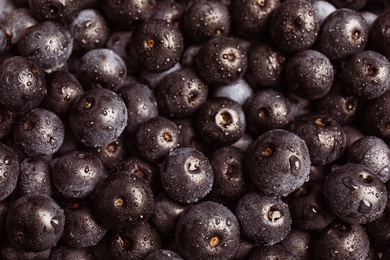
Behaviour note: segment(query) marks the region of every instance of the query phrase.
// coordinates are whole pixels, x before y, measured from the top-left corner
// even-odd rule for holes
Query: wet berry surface
[[[115,260],[247,260],[269,259],[290,260],[373,260],[390,260],[390,0],[0,0],[0,260],[56,259]]]

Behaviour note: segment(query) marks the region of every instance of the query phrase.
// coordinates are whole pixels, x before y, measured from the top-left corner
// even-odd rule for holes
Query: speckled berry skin
[[[154,204],[154,197],[150,186],[140,177],[129,172],[121,171],[110,175],[102,181],[95,191],[93,203],[96,212],[99,218],[105,226],[111,229],[118,230],[122,229],[125,230],[148,220],[153,212]]]
[[[15,122],[13,134],[13,138],[16,145],[26,155],[32,157],[46,155],[51,155],[58,151],[63,143],[65,136],[64,124],[60,118],[54,113],[48,110],[40,108],[36,108],[24,114]]]
[[[84,198],[92,195],[97,186],[107,175],[101,160],[91,153],[79,151],[74,151],[59,158],[53,167],[52,179],[54,185],[63,196],[67,198]]]
[[[263,192],[268,195],[279,196],[286,196],[301,186],[309,179],[310,165],[310,157],[308,148],[303,139],[291,132],[280,129],[275,129],[264,133],[255,140],[248,148],[246,156],[246,165],[250,176],[255,185]]]
[[[107,232],[107,228],[103,226],[97,217],[92,204],[90,200],[84,199],[86,200],[69,199],[61,206],[64,211],[65,219],[64,231],[61,237],[61,241],[70,246],[74,248],[84,248],[96,245],[104,236]]]
[[[27,0],[29,6],[35,17],[42,21],[51,21],[60,23],[65,25],[71,22],[82,7],[82,1],[74,0],[52,0],[48,1],[44,0]]]
[[[238,103],[227,98],[214,98],[208,100],[202,104],[198,111],[196,121],[196,127],[204,140],[213,146],[223,146],[230,145],[237,141],[244,135],[246,127],[246,121],[244,112],[242,108]]]
[[[0,201],[2,201],[6,198],[12,193],[15,188],[17,184],[19,173],[19,162],[17,156],[13,150],[2,143],[0,143],[0,162],[2,162],[0,168]]]
[[[320,29],[318,18],[314,9],[309,2],[302,0],[290,0],[282,3],[275,9],[270,21],[270,31],[273,42],[284,51],[291,52],[298,52],[310,48],[316,40]]]
[[[304,50],[294,55],[288,62],[286,68],[286,77],[290,90],[300,96],[307,99],[314,100],[321,98],[329,92],[333,84],[334,76],[334,71],[333,66],[328,58],[323,54],[315,50]]]
[[[150,20],[134,30],[128,45],[128,49],[134,59],[136,59],[143,68],[149,71],[156,72],[160,72],[165,71],[174,66],[179,60],[184,50],[182,33],[178,29],[166,21],[160,20]]]
[[[73,52],[84,53],[93,49],[99,48],[103,47],[110,34],[109,28],[107,23],[103,16],[97,10],[89,9],[84,10],[80,11],[72,22],[70,29],[74,39],[73,44]]]
[[[135,145],[139,152],[141,157],[146,160],[150,162],[159,162],[163,161],[165,157],[169,154],[169,152],[179,147],[180,145],[180,134],[176,124],[170,120],[166,118],[162,117],[155,117],[148,120],[141,125],[138,129],[136,135]]]
[[[363,103],[361,111],[365,111],[360,118],[359,118],[364,129],[370,134],[381,138],[385,141],[390,141],[390,103],[388,102],[390,95],[390,91],[388,91],[379,97],[371,100],[367,100]]]
[[[161,113],[169,117],[180,118],[191,117],[198,108],[207,100],[208,94],[208,87],[195,72],[189,69],[183,69],[170,73],[161,80],[156,88],[156,99]]]
[[[120,86],[124,81],[127,74],[127,70],[126,65],[122,58],[112,50],[104,48],[98,48],[89,51],[81,57],[80,62],[78,69],[77,77],[79,81],[83,86],[85,90],[89,90],[99,88],[104,88],[108,89],[113,90]]]
[[[353,257],[353,259],[364,259],[368,256],[370,245],[368,236],[362,225],[356,224],[351,224],[338,220],[336,220],[325,228],[313,239],[312,244],[312,254],[314,260],[347,259]]]
[[[57,70],[63,66],[72,53],[73,45],[73,40],[69,31],[63,26],[57,23],[48,21],[45,21],[28,28],[18,43],[18,50],[21,55],[26,57],[35,63],[46,72],[51,72]]]
[[[280,4],[280,0],[263,1],[241,0],[232,0],[231,3],[231,12],[233,27],[238,34],[246,38],[251,39],[258,38],[256,37],[263,34],[267,31],[267,27],[274,11]]]
[[[175,238],[182,256],[186,259],[208,259],[223,260],[232,258],[239,245],[240,227],[237,219],[233,213],[221,204],[211,201],[207,201],[196,204],[185,212],[180,218],[177,224]]]
[[[387,200],[387,193],[385,185],[378,178],[375,173],[362,165],[349,163],[350,164],[345,164],[331,171],[324,183],[324,193],[326,201],[330,209],[341,219],[350,223],[357,224],[364,224],[372,221],[376,219],[382,214],[385,209]]]
[[[185,12],[183,20],[184,25],[184,29],[186,33],[190,38],[196,42],[203,43],[210,39],[223,36],[227,36],[229,34],[231,25],[231,21],[228,7],[219,1],[213,0],[203,0],[199,1],[195,1],[191,4]]]
[[[218,37],[210,40],[201,46],[196,57],[196,63],[199,74],[205,82],[211,85],[223,85],[234,82],[242,77],[246,71],[247,67],[247,58],[245,49],[242,47],[237,39],[230,37]]]
[[[171,198],[180,203],[187,203],[196,202],[205,197],[211,190],[214,179],[214,174],[210,163],[206,156],[197,150],[192,148],[185,147],[173,150],[165,159],[162,166],[161,175],[161,181],[164,189]]]
[[[20,198],[12,204],[8,212],[8,216],[6,222],[6,227],[9,240],[20,249],[27,251],[33,251],[35,252],[47,250],[56,245],[62,234],[64,229],[65,217],[63,211],[56,201],[49,197],[44,195],[37,194],[35,195],[28,195]]]
[[[267,196],[256,192],[248,193],[241,198],[236,207],[236,215],[240,223],[243,237],[244,237],[254,242],[268,245],[272,245],[281,241],[290,232],[292,223],[288,205],[281,200],[280,197]]]
[[[87,91],[76,99],[71,107],[69,120],[70,126],[76,138],[84,144],[84,145],[97,147],[106,145],[116,140],[122,134],[127,122],[127,111],[125,103],[119,95],[112,91],[105,89],[96,89],[94,90]]]
[[[257,135],[259,135],[267,131],[274,129],[282,129],[287,127],[293,120],[293,116],[289,100],[280,92],[273,89],[261,89],[256,91],[252,97],[246,102],[244,107],[245,111],[246,120],[249,127],[251,131]]]
[[[347,151],[347,158],[348,162],[361,164],[366,167],[375,172],[379,179],[385,184],[390,178],[390,150],[387,144],[380,138],[373,136],[364,136],[351,144]]]
[[[336,215],[329,209],[324,200],[323,190],[323,186],[322,182],[310,180],[288,196],[287,200],[289,207],[294,226],[302,230],[313,231],[320,231],[332,222]]]
[[[322,24],[321,31],[318,40],[319,49],[331,60],[341,60],[361,51],[363,51],[367,43],[369,35],[369,28],[364,19],[359,13],[350,9],[338,9],[329,15]]]
[[[156,2],[155,0],[126,0],[120,1],[102,0],[100,4],[101,4],[102,9],[109,22],[119,28],[129,30],[146,21],[153,13]]]
[[[334,161],[342,155],[346,146],[346,136],[344,131],[340,124],[335,121],[334,119],[327,115],[315,113],[307,114],[295,119],[289,126],[288,130],[294,133],[304,140],[309,150],[311,163],[315,164],[324,165]]]
[[[117,92],[126,104],[127,109],[128,113],[128,117],[127,124],[125,130],[129,132],[135,132],[141,124],[154,117],[158,116],[159,112],[154,92],[146,85],[138,83],[130,83],[122,86]]]
[[[367,50],[355,54],[347,61],[341,73],[344,85],[348,92],[363,99],[373,99],[380,96],[390,88],[390,63],[385,56],[373,51]]]
[[[44,72],[39,68],[37,64],[22,56],[14,56],[3,61],[0,65],[0,103],[9,110],[23,112],[30,110],[38,106],[43,99],[46,93],[46,81]]]

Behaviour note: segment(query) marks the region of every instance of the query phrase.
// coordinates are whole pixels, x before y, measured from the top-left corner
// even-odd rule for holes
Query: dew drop
[[[289,160],[291,172],[294,176],[298,176],[300,172],[300,168],[301,162],[299,158],[297,156],[293,155],[291,156],[290,156]]]
[[[372,208],[372,204],[368,201],[364,199],[362,200],[361,200],[358,208],[358,212],[362,213],[363,214],[367,214],[371,212]]]
[[[350,177],[345,177],[342,179],[342,183],[349,189],[353,191],[357,189],[358,187]]]

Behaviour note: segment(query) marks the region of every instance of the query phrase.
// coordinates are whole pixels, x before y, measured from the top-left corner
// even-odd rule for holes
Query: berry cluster
[[[390,1],[384,0],[0,0],[0,259],[74,259],[91,260],[246,259],[316,259],[390,260],[390,254],[390,62]]]

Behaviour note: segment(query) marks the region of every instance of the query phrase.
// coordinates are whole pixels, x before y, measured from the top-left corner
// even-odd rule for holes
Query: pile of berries
[[[24,259],[139,260],[198,259],[292,259],[356,259],[361,260],[390,259],[390,77],[390,2],[386,0],[0,0],[0,260]]]

